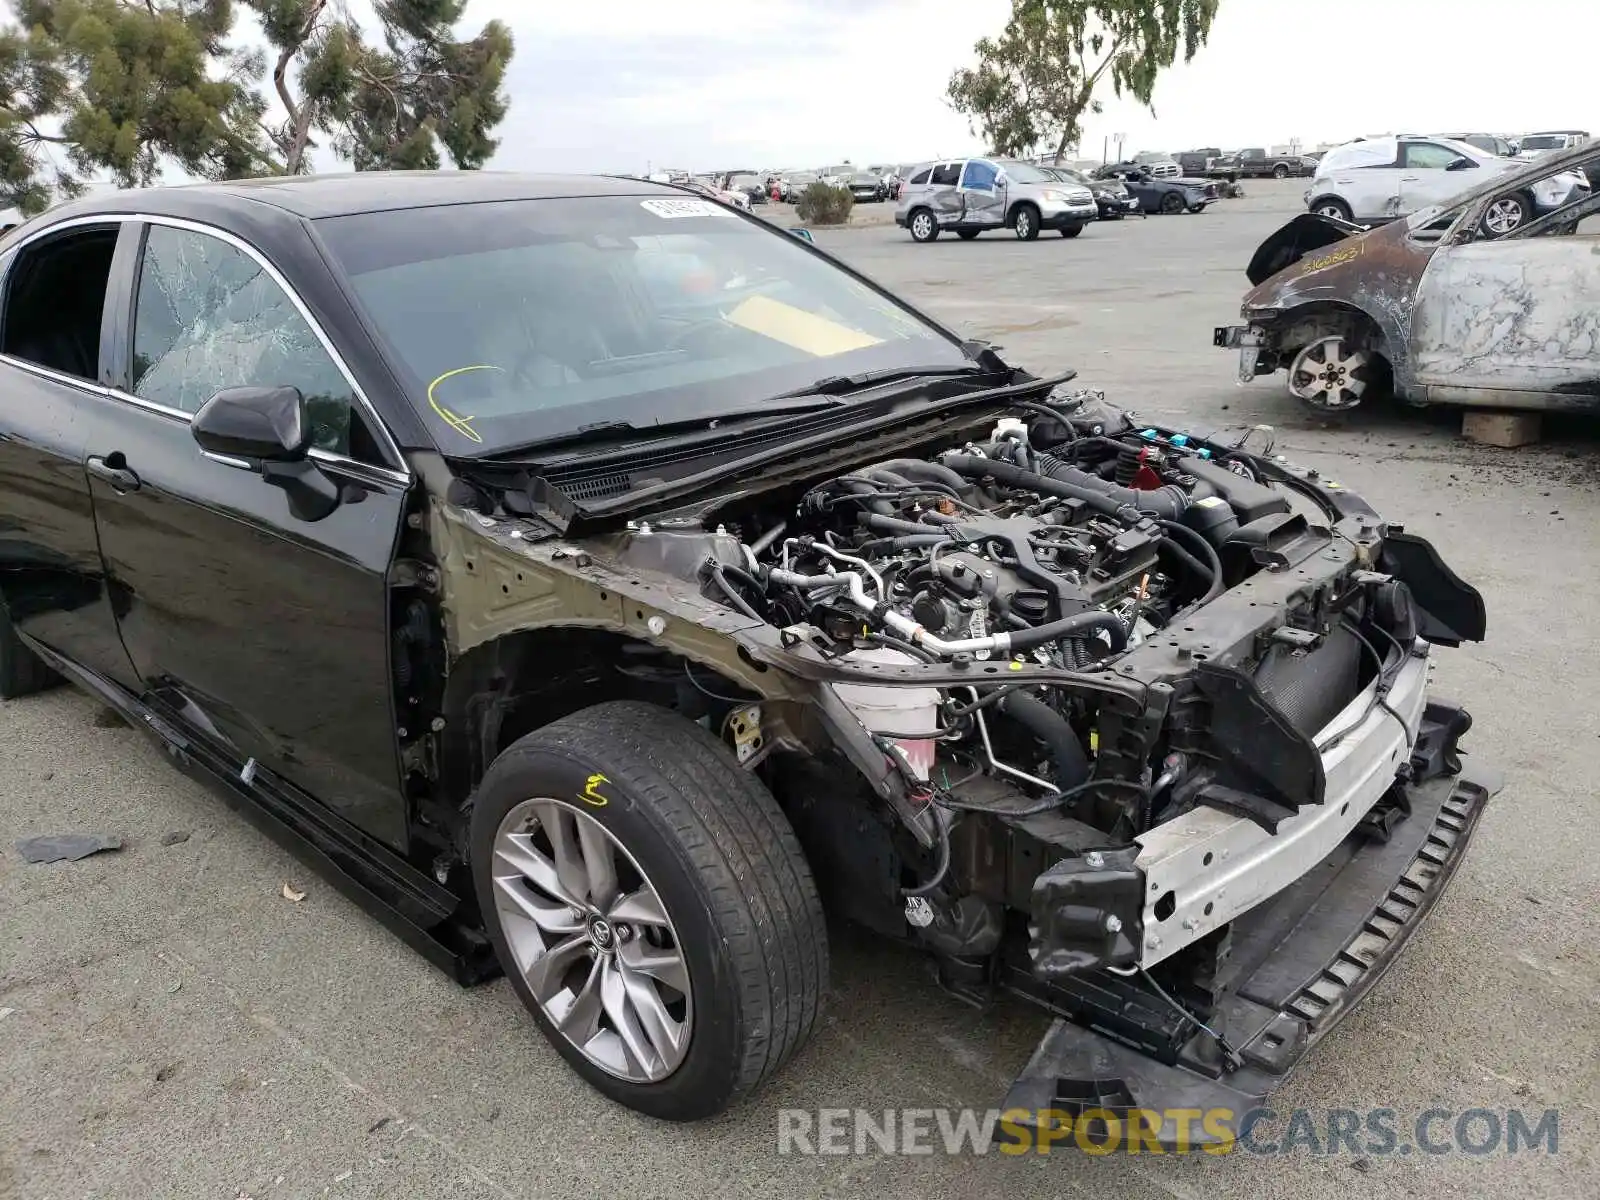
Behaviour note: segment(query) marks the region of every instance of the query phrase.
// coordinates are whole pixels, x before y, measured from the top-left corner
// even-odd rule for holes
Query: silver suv
[[[947,160],[917,169],[900,189],[895,217],[896,224],[908,229],[916,242],[930,242],[949,229],[967,240],[988,229],[1011,228],[1020,240],[1034,240],[1045,227],[1058,230],[1063,237],[1074,237],[1098,216],[1096,202],[1089,188],[1061,182],[1028,163],[986,158]]]

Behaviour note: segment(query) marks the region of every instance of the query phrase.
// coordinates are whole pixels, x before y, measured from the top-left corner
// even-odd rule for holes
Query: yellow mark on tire
[[[610,784],[609,779],[602,774],[597,773],[590,775],[587,779],[585,789],[578,795],[579,799],[595,807],[602,807],[608,805],[608,799],[599,789],[602,784]]]
[[[435,396],[435,392],[439,385],[456,376],[479,371],[495,371],[504,372],[504,368],[489,364],[477,364],[456,368],[439,375],[427,387],[427,397],[430,408],[457,432],[475,443],[482,443],[483,439],[470,424],[474,417],[461,415],[439,403]]]

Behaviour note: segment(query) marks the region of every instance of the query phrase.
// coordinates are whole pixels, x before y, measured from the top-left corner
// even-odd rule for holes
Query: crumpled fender
[[[1308,253],[1367,231],[1367,227],[1340,219],[1309,212],[1297,215],[1261,243],[1245,271],[1251,285],[1259,285],[1298,261]]]

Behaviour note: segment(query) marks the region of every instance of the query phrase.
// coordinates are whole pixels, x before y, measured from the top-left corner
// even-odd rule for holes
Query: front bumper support
[[[1426,918],[1455,873],[1488,799],[1501,785],[1492,773],[1479,769],[1403,787],[1411,815],[1389,827],[1387,842],[1357,830],[1292,886],[1233,922],[1233,946],[1221,980],[1224,998],[1210,1022],[1242,1060],[1234,1070],[1224,1068],[1212,1037],[1196,1028],[1175,1061],[1166,1061],[1067,1020],[1055,1021],[1006,1097],[1003,1110],[1016,1125],[1035,1126],[1092,1113],[1089,1136],[1097,1145],[1107,1142],[1112,1121],[1120,1122],[1123,1146],[1136,1120],[1168,1150],[1193,1149],[1234,1138],[1242,1119],[1290,1075],[1302,1057],[1370,990]]]
[[[1250,382],[1259,374],[1264,373],[1260,369],[1262,350],[1266,343],[1266,334],[1261,328],[1253,326],[1215,326],[1213,336],[1214,345],[1218,348],[1239,350],[1240,356],[1238,375],[1240,382]]]

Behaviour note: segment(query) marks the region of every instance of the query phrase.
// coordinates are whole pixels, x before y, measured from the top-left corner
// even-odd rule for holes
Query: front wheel
[[[1182,197],[1175,193],[1168,193],[1162,199],[1160,209],[1162,213],[1170,215],[1183,212],[1186,206]]]
[[[1276,179],[1283,180],[1289,177],[1289,169],[1286,164],[1279,163],[1273,169],[1273,175]]]
[[[825,925],[815,885],[792,830],[768,790],[703,728],[667,710],[632,701],[592,706],[519,739],[493,762],[478,791],[470,824],[473,875],[487,931],[514,990],[552,1045],[591,1086],[623,1105],[659,1119],[694,1120],[712,1116],[774,1074],[804,1042],[817,1023],[829,965]]]
[[[1032,205],[1024,204],[1017,208],[1012,219],[1013,230],[1018,240],[1030,241],[1038,238],[1040,227],[1040,218],[1038,212]]]
[[[1360,404],[1372,381],[1374,362],[1372,353],[1354,343],[1350,335],[1338,334],[1323,337],[1301,348],[1290,365],[1288,374],[1291,393],[1310,406],[1324,412],[1340,412],[1355,408]]]
[[[918,209],[911,214],[908,220],[908,228],[914,241],[921,243],[926,243],[935,240],[939,234],[939,227],[932,213],[925,209]]]

